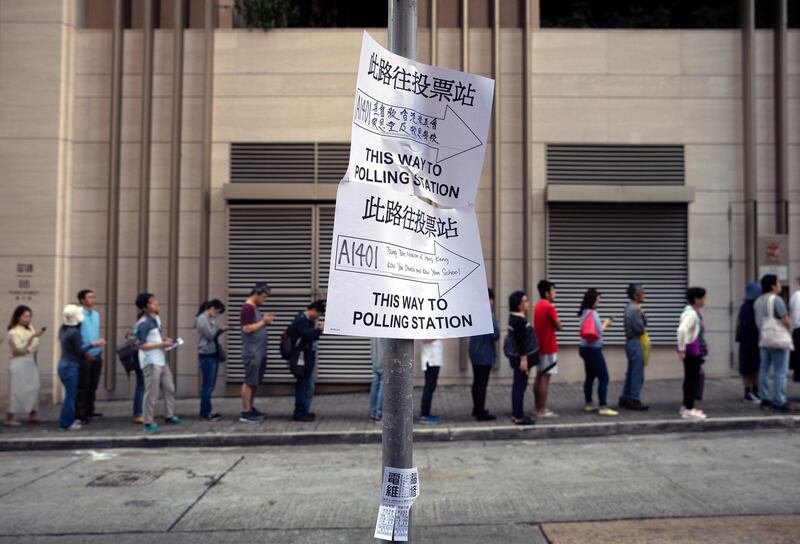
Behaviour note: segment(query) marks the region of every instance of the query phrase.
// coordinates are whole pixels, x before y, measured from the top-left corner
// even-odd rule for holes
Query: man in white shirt
[[[791,355],[790,367],[793,369],[793,382],[800,382],[800,278],[798,278],[798,288],[793,294],[790,299],[789,306],[789,312],[793,330],[792,334],[795,348]]]

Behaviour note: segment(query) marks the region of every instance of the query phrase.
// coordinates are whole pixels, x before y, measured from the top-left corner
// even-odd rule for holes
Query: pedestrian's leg
[[[156,404],[158,400],[159,390],[160,374],[159,367],[155,365],[151,364],[145,366],[142,370],[144,377],[145,385],[143,398],[144,416],[144,425],[154,425],[155,421],[154,417]]]
[[[598,378],[598,389],[599,405],[600,409],[608,407],[607,395],[609,380],[610,380],[606,362],[602,348],[597,348],[596,359],[597,357],[597,363],[596,374]]]
[[[688,410],[693,410],[699,381],[700,365],[700,359],[690,355],[686,355],[684,362],[683,402],[683,406]]]
[[[537,408],[537,414],[541,415],[547,411],[547,402],[551,375],[546,373],[537,372],[535,383],[535,397]]]
[[[436,385],[436,378],[438,375],[438,367],[426,366],[425,375],[425,380],[421,402],[421,417],[426,417],[430,416],[431,407],[433,395]]]
[[[311,413],[311,406],[315,390],[316,376],[316,365],[311,371],[306,382],[306,389],[304,397],[304,409],[306,414]]]
[[[213,386],[211,384],[211,365],[216,366],[216,361],[211,357],[204,355],[200,355],[198,361],[201,379],[200,392],[200,417],[206,418],[210,416],[211,412],[211,406],[210,397]]]
[[[627,397],[629,400],[640,401],[644,378],[644,363],[642,347],[640,341],[635,341],[631,343],[632,348],[631,353],[633,356],[630,366],[631,378],[631,384],[629,394]]]
[[[378,392],[379,385],[382,380],[382,376],[379,374],[377,369],[373,367],[372,372],[372,379],[369,396],[370,416],[374,418],[378,418],[377,413]]]
[[[165,402],[165,415],[166,419],[171,419],[175,417],[175,385],[173,375],[169,366],[165,365],[162,369],[160,380]]]
[[[90,362],[90,381],[87,399],[88,399],[87,405],[88,413],[90,416],[98,413],[96,409],[96,393],[101,377],[103,365],[102,357],[98,355],[94,360]]]
[[[82,361],[79,365],[77,389],[74,410],[75,417],[80,420],[88,420],[90,412],[88,407],[89,401],[88,397],[91,381],[91,363],[88,361]]]
[[[787,404],[786,387],[788,373],[788,369],[790,350],[776,350],[774,357],[775,389],[775,397],[777,406],[783,406]]]
[[[384,392],[383,379],[383,367],[379,371],[378,393],[377,398],[377,417],[382,418],[383,412],[383,396]]]
[[[769,377],[772,363],[771,358],[771,350],[764,348],[760,348],[760,355],[759,380],[759,393],[762,401],[774,401],[774,397],[770,394]]]
[[[473,417],[479,415],[479,365],[472,365],[473,377],[471,389],[471,393],[473,404],[473,408],[472,413]]]
[[[634,352],[632,344],[633,340],[627,340],[625,344],[625,349],[627,364],[626,373],[622,392],[620,398],[620,404],[622,404],[630,398],[631,391],[632,365],[633,367]]]
[[[309,377],[301,377],[296,379],[295,386],[295,405],[293,414],[293,418],[297,421],[306,415],[305,408],[305,400],[306,386],[305,382]]]
[[[579,347],[579,354],[584,364],[585,376],[583,389],[584,393],[585,403],[588,406],[592,404],[593,390],[594,375],[588,351],[589,348],[583,347]]]
[[[59,363],[58,372],[65,389],[65,396],[59,420],[59,426],[63,429],[69,428],[75,421],[76,412],[75,406],[80,375],[80,364],[63,361]]]
[[[480,366],[473,366],[473,369],[477,384],[477,395],[474,401],[474,410],[476,416],[488,414],[486,407],[486,397],[488,384],[490,377],[492,366],[486,365],[482,365]]]
[[[133,416],[134,418],[143,416],[143,400],[145,388],[145,380],[143,372],[140,367],[135,369],[136,386],[133,401]]]
[[[521,419],[525,416],[524,411],[524,395],[528,384],[529,372],[522,373],[518,367],[513,369],[512,402],[512,416],[516,419]]]

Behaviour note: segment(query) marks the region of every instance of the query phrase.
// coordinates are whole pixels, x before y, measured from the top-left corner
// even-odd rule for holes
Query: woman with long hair
[[[220,360],[218,337],[227,330],[219,328],[216,323],[217,317],[225,312],[225,306],[220,300],[214,299],[201,304],[195,322],[195,327],[197,334],[199,367],[201,378],[200,405],[200,418],[209,421],[219,421],[222,417],[213,411],[212,402],[212,395],[216,383],[218,367]]]
[[[32,310],[28,306],[20,305],[14,310],[7,329],[11,355],[9,367],[9,405],[4,424],[9,427],[16,427],[22,424],[13,416],[20,414],[28,414],[28,422],[33,423],[38,423],[42,421],[37,414],[38,400],[40,384],[36,357],[39,347],[39,339],[47,329],[43,327],[37,332],[31,324],[32,318]]]
[[[597,310],[600,304],[601,295],[596,289],[590,288],[584,294],[578,314],[581,323],[579,353],[584,363],[585,373],[584,389],[585,403],[585,412],[595,412],[603,416],[617,416],[618,412],[608,407],[607,396],[609,374],[603,352],[603,332],[613,323],[611,319],[602,320]],[[593,405],[593,389],[595,380],[598,380],[598,405]]]

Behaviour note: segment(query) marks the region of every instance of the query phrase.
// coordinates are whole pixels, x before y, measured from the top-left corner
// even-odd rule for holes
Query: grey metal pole
[[[775,0],[774,43],[774,105],[775,154],[776,234],[789,234],[788,221],[788,107],[787,82],[787,0]]]
[[[754,64],[755,50],[755,31],[754,27],[755,15],[754,0],[742,0],[742,57],[743,67],[742,72],[743,94],[744,182],[745,217],[745,243],[746,277],[752,281],[758,276],[756,257],[756,243],[757,221],[756,213],[757,201],[757,177],[755,129],[756,125],[755,112],[755,69]]]
[[[123,63],[124,23],[123,4],[122,0],[115,0],[113,10],[113,28],[110,131],[109,140],[109,160],[107,220],[106,269],[106,301],[105,324],[107,344],[105,362],[105,388],[110,391],[115,389],[116,368],[115,364],[117,323],[119,223],[120,193],[121,116]]]
[[[178,327],[178,285],[179,263],[180,209],[181,159],[182,131],[182,105],[184,38],[185,0],[175,0],[174,5],[173,83],[172,110],[171,153],[170,213],[169,226],[168,290],[167,327],[168,334],[176,336]],[[170,365],[177,385],[177,367],[176,350],[170,351]]]
[[[532,43],[531,20],[531,0],[524,0],[524,13],[523,22],[524,26],[522,43],[523,51],[523,163],[524,176],[523,181],[523,262],[523,287],[526,293],[531,293],[533,284],[532,271],[532,172],[531,150],[532,140],[531,90],[532,70],[531,59]]]
[[[216,0],[205,0],[204,21],[204,43],[205,53],[203,115],[202,166],[200,235],[199,268],[199,300],[207,300],[209,296],[210,221],[211,167],[212,136],[213,124],[213,92],[214,70],[214,31],[216,26],[215,15]]]
[[[383,465],[399,468],[411,468],[413,464],[413,381],[414,347],[413,340],[399,339],[379,339],[381,353],[384,358],[384,397],[382,443],[383,455]],[[416,59],[418,0],[388,0],[388,43],[390,51],[411,59]],[[411,514],[409,514],[409,543],[412,539],[411,532]]]
[[[139,220],[137,289],[139,293],[148,291],[149,261],[149,229],[151,160],[152,114],[153,84],[154,24],[154,0],[144,0],[143,19],[142,95],[142,120],[140,142],[140,161],[139,208],[138,212]]]
[[[501,269],[501,237],[502,223],[501,218],[502,204],[501,181],[501,89],[500,75],[501,69],[501,37],[500,14],[500,0],[494,0],[493,4],[492,39],[492,74],[495,81],[495,96],[492,120],[492,217],[493,221],[492,234],[492,282],[497,302],[502,300]],[[501,321],[501,304],[495,304],[495,312],[497,319]]]

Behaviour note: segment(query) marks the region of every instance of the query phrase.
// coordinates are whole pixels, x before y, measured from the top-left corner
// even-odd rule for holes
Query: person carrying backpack
[[[323,326],[319,319],[325,311],[326,305],[324,300],[317,300],[308,305],[306,310],[299,313],[289,327],[288,331],[297,352],[293,354],[290,364],[296,379],[295,390],[295,407],[292,420],[302,422],[313,422],[316,416],[310,409],[314,393],[316,373],[316,358],[318,350],[318,340],[323,331]]]

